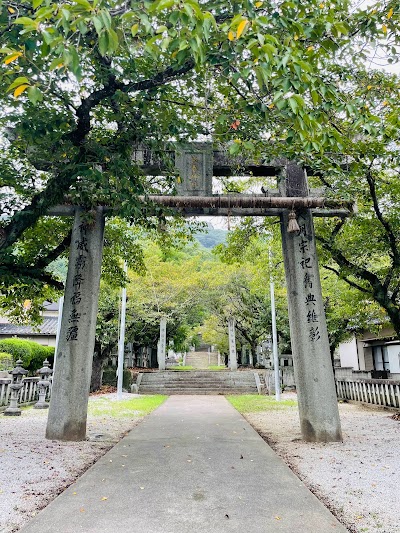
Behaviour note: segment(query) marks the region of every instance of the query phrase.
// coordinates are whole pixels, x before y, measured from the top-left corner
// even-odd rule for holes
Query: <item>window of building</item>
[[[374,369],[379,371],[385,370],[390,371],[388,352],[387,346],[381,345],[373,346],[373,353]]]

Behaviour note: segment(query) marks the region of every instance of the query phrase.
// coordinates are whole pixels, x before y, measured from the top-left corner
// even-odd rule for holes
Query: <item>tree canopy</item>
[[[277,157],[295,159],[310,168],[313,184],[323,184],[328,193],[360,198],[360,214],[347,222],[334,221],[318,229],[320,241],[334,262],[325,264],[384,307],[398,331],[398,242],[395,181],[399,164],[399,85],[397,77],[365,69],[365,61],[373,63],[379,53],[392,62],[398,61],[400,11],[393,0],[355,9],[349,1],[293,0],[277,2],[169,0],[147,1],[125,0],[72,0],[58,3],[47,0],[4,1],[0,1],[0,88],[1,108],[0,199],[2,210],[0,237],[0,274],[5,304],[18,300],[51,297],[62,287],[48,266],[69,247],[70,223],[64,220],[43,218],[51,207],[64,202],[87,206],[106,205],[130,223],[166,232],[166,212],[138,196],[173,192],[175,171],[168,151],[180,143],[205,138],[228,147],[231,156],[242,154],[269,161]],[[139,144],[151,151],[164,170],[150,177],[133,157],[133,148]],[[124,279],[117,261],[105,260],[115,279]],[[371,250],[369,258],[355,240],[355,236],[366,238]],[[374,230],[381,239],[367,239]],[[124,253],[123,237],[118,250]]]

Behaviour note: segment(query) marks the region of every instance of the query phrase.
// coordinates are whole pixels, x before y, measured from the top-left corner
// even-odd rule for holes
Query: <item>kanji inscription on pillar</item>
[[[80,305],[82,304],[81,291],[80,291],[82,284],[85,280],[85,271],[87,263],[88,249],[87,227],[85,223],[79,224],[79,235],[73,244],[77,253],[74,264],[73,263],[74,273],[72,283],[73,293],[70,298],[71,308],[68,318],[68,328],[66,332],[66,342],[78,341],[79,329],[80,320],[82,316],[82,312],[80,310]]]
[[[305,296],[303,301],[304,305],[304,310],[303,315],[306,319],[308,331],[308,337],[311,342],[317,342],[321,340],[318,324],[319,324],[319,314],[316,310],[318,302],[314,293],[312,279],[314,275],[310,273],[316,265],[314,265],[314,259],[311,250],[314,249],[313,235],[307,232],[305,220],[299,215],[299,233],[294,237],[295,241],[295,246],[297,246],[300,256],[299,264],[301,268],[303,276],[303,289],[309,292],[305,292]]]
[[[204,143],[193,143],[186,147],[180,148],[175,157],[175,166],[179,174],[176,186],[178,194],[185,196],[207,196],[212,194],[213,153],[211,145]]]

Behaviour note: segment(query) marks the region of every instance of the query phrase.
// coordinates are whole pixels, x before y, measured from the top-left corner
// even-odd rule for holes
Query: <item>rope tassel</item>
[[[297,217],[296,212],[292,209],[289,214],[289,220],[287,230],[288,233],[295,233],[300,231],[300,228],[297,221]]]

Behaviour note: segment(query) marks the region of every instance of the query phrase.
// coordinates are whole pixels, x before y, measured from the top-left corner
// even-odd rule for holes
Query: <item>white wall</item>
[[[393,374],[400,373],[400,344],[393,344],[387,346],[388,352],[390,373]]]
[[[355,337],[353,337],[347,341],[343,342],[339,344],[339,352],[341,367],[351,367],[355,370],[359,370],[359,365],[357,353],[357,342]]]

